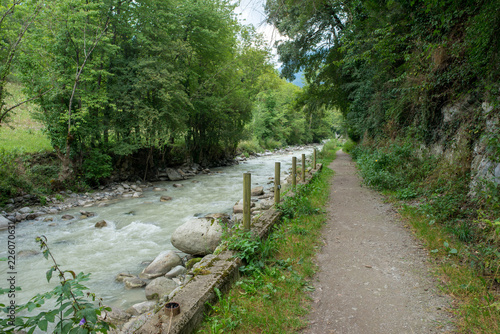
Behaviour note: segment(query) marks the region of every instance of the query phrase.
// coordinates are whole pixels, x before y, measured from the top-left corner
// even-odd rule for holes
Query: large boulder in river
[[[143,270],[139,277],[143,279],[150,279],[158,277],[166,274],[173,268],[177,266],[182,264],[182,260],[173,250],[169,250],[161,253]]]
[[[214,251],[221,241],[223,228],[222,227],[218,220],[211,218],[199,218],[190,220],[177,228],[171,236],[171,242],[173,246],[185,253],[193,255],[205,255],[210,254]]]
[[[154,299],[157,300],[164,296],[169,294],[172,291],[179,286],[173,280],[165,277],[160,277],[155,279],[148,284],[145,289],[146,299],[150,300]]]
[[[102,228],[107,226],[107,222],[104,220],[102,220],[100,221],[95,224],[96,229],[97,228]]]
[[[146,285],[146,282],[136,277],[131,277],[133,278],[126,278],[122,281],[125,283],[125,287],[128,289],[140,288]]]
[[[167,168],[166,171],[168,178],[172,181],[176,181],[183,180],[183,179],[182,175],[175,170],[176,169]]]

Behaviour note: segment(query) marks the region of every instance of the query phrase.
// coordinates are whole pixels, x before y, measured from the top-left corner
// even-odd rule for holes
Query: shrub
[[[348,139],[344,144],[342,148],[343,151],[347,153],[351,153],[353,151],[357,144],[352,140],[350,139]]]
[[[247,156],[251,154],[260,153],[258,152],[263,152],[263,149],[255,139],[251,140],[248,140],[240,142],[238,146],[238,151],[241,152]]]
[[[20,195],[24,191],[32,189],[30,185],[22,176],[19,167],[21,163],[19,160],[19,154],[15,151],[8,151],[0,148],[0,205],[4,203],[8,199]]]
[[[110,176],[113,170],[112,163],[112,158],[108,155],[101,152],[97,150],[92,150],[88,156],[83,163],[82,167],[85,179],[91,182],[98,182],[102,178]]]
[[[272,150],[277,149],[282,147],[284,145],[279,141],[271,138],[267,138],[264,140],[260,140],[259,142],[261,147],[262,147],[265,149]]]

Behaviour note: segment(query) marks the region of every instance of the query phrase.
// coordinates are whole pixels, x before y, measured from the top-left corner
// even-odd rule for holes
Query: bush
[[[353,151],[357,144],[352,140],[350,139],[348,139],[344,144],[342,148],[343,151],[347,153],[351,153]]]
[[[277,149],[283,147],[283,144],[279,141],[271,138],[267,138],[264,140],[260,140],[259,142],[261,147],[265,148],[263,149],[272,150]]]
[[[97,150],[92,150],[89,155],[85,160],[82,166],[85,179],[91,182],[98,182],[102,178],[110,176],[113,170],[112,163],[112,158],[108,155],[101,152]]]
[[[255,139],[251,140],[248,140],[240,142],[237,150],[243,154],[248,155],[263,152],[263,149]]]
[[[24,191],[31,188],[29,184],[21,175],[21,173],[18,167],[20,163],[19,158],[19,154],[16,152],[0,149],[0,205],[4,204],[7,199],[18,196]]]
[[[307,195],[310,191],[311,186],[308,184],[306,185],[298,185],[294,190],[295,194],[294,196],[286,197],[284,201],[280,203],[278,207],[281,212],[285,218],[291,219],[297,216],[302,215],[311,215],[320,213],[320,209],[313,206]]]

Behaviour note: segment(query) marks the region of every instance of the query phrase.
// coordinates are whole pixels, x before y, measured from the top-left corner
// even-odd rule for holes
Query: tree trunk
[[[66,143],[65,151],[64,153],[58,148],[60,147],[55,147],[57,156],[61,160],[62,166],[58,176],[58,181],[62,182],[63,183],[72,178],[73,174],[72,162],[70,156],[70,136],[69,134]]]

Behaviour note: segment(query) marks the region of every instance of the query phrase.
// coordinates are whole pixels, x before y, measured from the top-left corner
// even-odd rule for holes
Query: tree
[[[40,110],[39,117],[46,125],[51,142],[63,165],[58,180],[63,182],[71,178],[75,169],[80,166],[83,158],[81,154],[84,138],[93,134],[89,130],[95,120],[90,117],[94,112],[103,108],[108,102],[102,82],[108,74],[103,65],[103,61],[113,53],[114,49],[110,42],[108,29],[111,15],[116,8],[111,2],[76,0],[61,0],[43,12],[43,23],[35,27],[30,35],[30,43],[23,57],[21,68],[25,86],[32,96],[38,91],[51,90],[48,94],[39,97]]]
[[[302,69],[308,82],[321,92],[322,101],[339,109],[344,114],[351,137],[358,139],[364,136],[373,137],[392,137],[397,132],[401,134],[411,128],[416,129],[421,139],[428,142],[435,140],[436,131],[442,119],[441,108],[446,102],[471,91],[487,91],[484,98],[491,100],[496,93],[499,74],[498,65],[498,11],[499,1],[488,2],[458,1],[411,0],[383,1],[368,0],[358,1],[334,1],[318,0],[303,2],[292,0],[268,0],[266,6],[268,21],[276,26],[287,38],[277,44],[283,67],[282,75],[289,78]]]
[[[16,55],[18,55],[20,50],[22,41],[24,40],[29,28],[35,23],[40,12],[45,5],[45,1],[38,1],[4,0],[0,2],[0,126],[7,120],[10,113],[16,108],[46,93],[46,91],[39,91],[35,96],[23,101],[18,101],[15,105],[7,106],[5,101],[8,94],[6,87],[7,81],[15,62]]]

